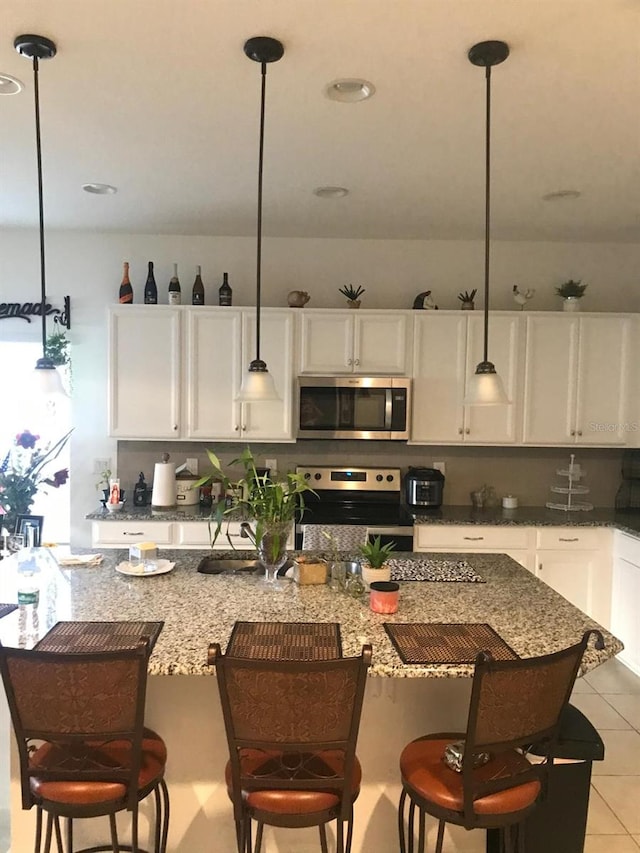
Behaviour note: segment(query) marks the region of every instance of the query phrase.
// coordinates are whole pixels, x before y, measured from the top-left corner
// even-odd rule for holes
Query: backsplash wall
[[[561,484],[555,469],[568,465],[570,452],[575,452],[576,459],[587,473],[583,481],[591,490],[589,499],[595,506],[612,507],[621,479],[622,449],[554,448],[457,447],[410,446],[400,443],[381,441],[307,440],[289,444],[251,444],[258,465],[263,465],[266,458],[277,459],[279,472],[293,471],[297,465],[349,465],[353,467],[400,467],[404,473],[409,466],[429,466],[435,461],[444,461],[446,466],[444,505],[471,505],[470,492],[485,484],[494,487],[498,496],[513,494],[518,497],[520,505],[543,505],[552,498],[549,488],[554,483]],[[140,471],[144,472],[147,483],[151,486],[155,462],[160,461],[163,452],[169,452],[177,466],[188,458],[198,458],[200,475],[207,472],[209,465],[205,449],[211,448],[225,465],[237,457],[247,445],[226,443],[119,441],[116,470],[123,488],[131,491]],[[228,469],[230,476],[234,476],[233,469]]]

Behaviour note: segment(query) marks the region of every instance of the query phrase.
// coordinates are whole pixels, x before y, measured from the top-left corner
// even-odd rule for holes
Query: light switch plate
[[[185,463],[187,468],[192,475],[198,475],[198,458],[187,458]]]
[[[273,458],[265,458],[265,467],[269,469],[271,474],[277,471],[277,459]]]

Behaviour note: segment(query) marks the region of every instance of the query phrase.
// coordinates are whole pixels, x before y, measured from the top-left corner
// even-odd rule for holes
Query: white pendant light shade
[[[248,371],[244,374],[240,390],[236,400],[239,402],[257,402],[276,401],[280,399],[276,389],[273,377],[269,372],[264,363],[258,364],[254,360],[251,364]]]
[[[33,372],[33,376],[35,391],[45,397],[66,397],[68,396],[65,390],[59,372],[50,360],[45,358],[39,358]]]
[[[480,363],[475,373],[468,382],[464,405],[484,406],[506,404],[510,402],[505,392],[501,377],[496,372],[494,366],[490,363]],[[492,370],[484,369],[488,364]]]

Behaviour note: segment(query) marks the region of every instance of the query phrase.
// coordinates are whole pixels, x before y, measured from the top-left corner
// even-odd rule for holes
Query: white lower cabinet
[[[611,631],[624,643],[625,648],[617,657],[640,677],[640,539],[616,531],[614,535],[614,546]]]
[[[241,522],[224,523],[220,534],[214,546],[211,541],[215,528],[215,523],[210,528],[207,521],[173,521],[169,522],[157,521],[131,522],[92,521],[92,546],[107,549],[127,548],[136,542],[151,541],[164,548],[187,549],[240,550],[252,550],[253,546],[250,539],[241,535]]]
[[[534,538],[534,528],[475,525],[415,525],[414,530],[414,550],[421,552],[448,553],[504,553],[532,572],[534,560],[531,548]]]

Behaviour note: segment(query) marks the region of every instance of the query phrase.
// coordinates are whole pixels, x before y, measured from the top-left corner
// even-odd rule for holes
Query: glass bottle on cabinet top
[[[119,291],[119,302],[123,304],[131,304],[133,301],[133,291],[129,277],[129,263],[125,261],[123,265],[123,276]]]
[[[196,275],[192,291],[192,305],[205,305],[204,287],[201,277],[201,267],[199,264],[196,268]]]
[[[177,263],[173,263],[173,274],[170,280],[168,290],[168,301],[169,305],[181,305],[181,289],[178,276]]]
[[[219,289],[219,306],[232,306],[232,289],[228,281],[228,272],[223,272],[223,282]]]
[[[144,290],[144,304],[157,304],[157,288],[154,275],[154,265],[152,261],[148,261],[148,274]]]

